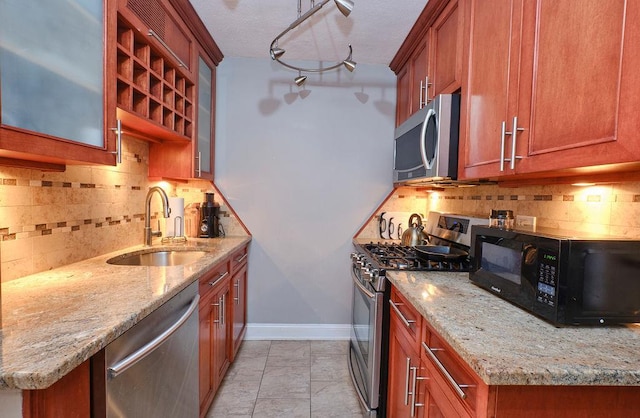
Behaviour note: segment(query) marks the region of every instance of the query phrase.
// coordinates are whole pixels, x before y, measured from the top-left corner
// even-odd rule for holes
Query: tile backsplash
[[[512,209],[515,215],[527,215],[537,217],[537,226],[574,231],[611,235],[640,239],[640,182],[629,182],[585,187],[566,185],[532,186],[517,188],[507,188],[496,185],[488,185],[475,187],[446,189],[442,191],[428,192],[410,188],[398,188],[392,194],[376,211],[374,216],[358,236],[366,238],[377,238],[377,224],[381,212],[386,211],[422,212],[437,211],[449,213],[456,213],[488,218],[491,209]]]
[[[148,143],[131,138],[125,137],[123,141],[123,162],[117,166],[81,166],[69,165],[63,173],[43,172],[35,170],[0,167],[0,280],[6,281],[143,243],[144,205],[148,188],[155,185],[161,186],[169,196],[185,197],[185,204],[203,202],[204,192],[214,192],[221,207],[221,222],[228,235],[246,235],[246,231],[235,217],[211,182],[194,180],[186,183],[154,182],[148,180]],[[161,212],[160,199],[153,197],[151,219],[154,229]],[[164,230],[164,221],[159,223]]]

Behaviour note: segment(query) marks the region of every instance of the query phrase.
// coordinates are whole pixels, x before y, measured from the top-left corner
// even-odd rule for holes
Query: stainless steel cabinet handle
[[[224,325],[226,322],[225,308],[226,302],[226,293],[222,295],[221,302],[221,308],[220,306],[221,312],[221,316],[222,320],[221,321],[221,325]]]
[[[513,120],[512,133],[511,131],[512,139],[512,147],[510,167],[511,169],[515,169],[515,163],[516,159],[520,159],[523,157],[519,156],[516,156],[516,152],[517,134],[518,131],[524,131],[524,128],[518,128],[518,117],[514,116]]]
[[[243,254],[241,257],[240,257],[236,259],[236,262],[239,263],[243,261],[248,255],[248,253]]]
[[[188,68],[187,66],[177,55],[153,30],[149,29],[148,31],[148,35],[155,38],[177,61],[181,67]]]
[[[196,177],[201,177],[202,170],[201,169],[201,152],[199,151],[197,156],[195,157],[198,161],[197,169],[197,173]]]
[[[418,367],[412,367],[413,375],[412,384],[412,388],[411,395],[412,393],[411,408],[411,417],[415,417],[416,413],[416,408],[426,406],[422,403],[416,403],[417,391],[417,380],[426,380],[429,378],[417,376]]]
[[[428,88],[433,84],[429,82],[429,78],[427,75],[425,78],[424,84],[422,80],[420,82],[420,89],[419,94],[420,92],[419,101],[419,109],[423,108],[429,103]]]
[[[196,294],[185,313],[172,325],[152,340],[128,356],[118,362],[112,366],[108,368],[108,378],[113,379],[150,354],[175,333],[191,316],[197,309],[200,296]]]
[[[506,121],[502,121],[501,128],[501,141],[500,162],[500,172],[504,171],[504,167],[505,159],[504,157],[505,153],[506,132]]]
[[[115,132],[116,136],[116,151],[111,152],[111,153],[116,155],[116,160],[117,164],[123,163],[122,162],[122,123],[118,118],[116,128],[111,128],[111,130]]]
[[[224,271],[226,272],[220,274],[216,279],[211,281],[208,283],[210,286],[214,286],[218,281],[225,277],[229,274],[228,271]]]
[[[240,282],[240,279],[236,279],[236,283],[234,284],[236,296],[234,297],[234,301],[237,306],[239,303]]]
[[[403,322],[404,324],[407,328],[411,328],[411,324],[417,322],[414,320],[410,320],[406,319],[397,306],[401,304],[396,305],[390,298],[389,302],[391,306],[398,315]]]
[[[452,386],[458,395],[462,399],[466,399],[467,396],[461,388],[473,386],[471,385],[462,385],[458,384],[445,367],[435,355],[434,352],[440,349],[431,348],[424,342],[421,343],[426,353],[439,369]]]
[[[411,360],[408,356],[406,359],[406,364],[405,385],[405,395],[404,404],[408,406],[409,400],[409,391],[410,375],[411,369],[410,360]]]

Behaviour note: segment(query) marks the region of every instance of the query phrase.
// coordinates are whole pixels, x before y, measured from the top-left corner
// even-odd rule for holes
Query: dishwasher
[[[152,418],[199,417],[198,340],[198,283],[196,282],[183,290],[122,335],[108,345],[92,359],[92,416],[98,418]]]

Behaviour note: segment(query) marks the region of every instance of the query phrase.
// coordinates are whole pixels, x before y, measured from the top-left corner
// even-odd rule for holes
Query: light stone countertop
[[[142,245],[75,263],[67,266],[2,283],[2,330],[0,334],[0,389],[40,389],[47,388],[107,345],[173,296],[201,277],[207,270],[250,241],[251,237],[228,237],[213,239],[190,239],[187,244],[153,246],[162,249],[191,247],[210,252],[196,262],[187,265],[167,267],[121,266],[107,264],[106,260],[116,255],[146,249]]]
[[[468,280],[468,273],[407,272],[387,271],[388,280],[407,298],[438,332],[488,385],[627,385],[640,386],[640,323],[624,326],[592,327],[568,327],[558,328],[476,286]]]

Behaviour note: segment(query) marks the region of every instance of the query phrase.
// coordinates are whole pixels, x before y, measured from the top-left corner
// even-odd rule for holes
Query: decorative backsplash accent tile
[[[587,188],[568,185],[532,186],[517,188],[503,188],[498,185],[489,185],[470,188],[454,188],[436,192],[414,191],[402,190],[403,200],[397,199],[394,193],[374,214],[384,211],[427,212],[432,211],[462,214],[488,218],[491,209],[501,209],[512,210],[516,216],[519,214],[537,217],[538,227],[553,228],[577,232],[594,233],[640,239],[640,205],[633,205],[640,202],[640,181],[587,187]],[[371,221],[362,229],[361,237],[376,238],[376,223]],[[427,201],[418,198],[418,194],[427,197]]]
[[[160,185],[170,196],[185,196],[185,204],[203,201],[204,192],[216,192],[216,199],[221,205],[221,222],[228,236],[248,235],[245,230],[224,202],[215,187],[209,181],[197,181],[185,183],[153,182],[148,181],[148,143],[125,136],[123,140],[123,162],[116,167],[104,166],[67,166],[66,172],[54,173],[0,166],[0,243],[1,259],[0,281],[6,281],[129,247],[142,244],[145,213],[144,208],[146,193],[150,186]],[[151,224],[155,227],[159,223],[163,232],[166,223],[162,221],[160,199],[154,198],[151,204]]]

